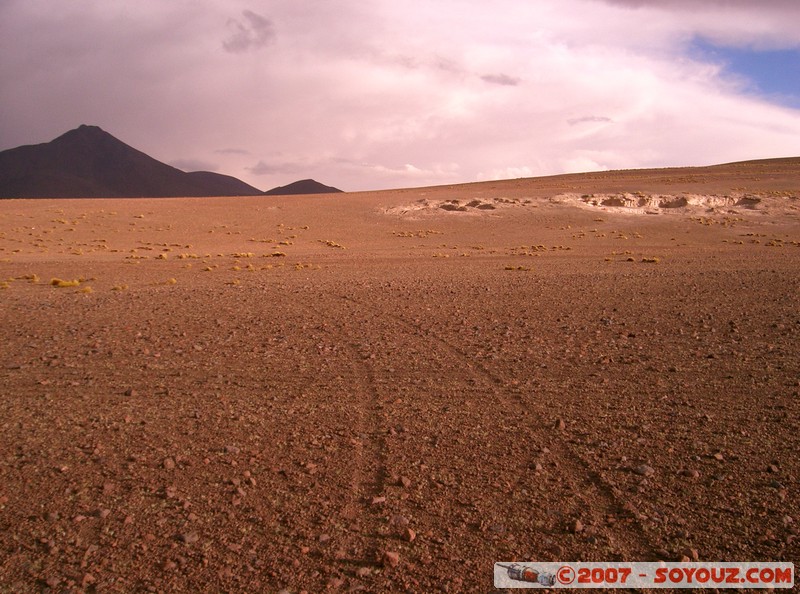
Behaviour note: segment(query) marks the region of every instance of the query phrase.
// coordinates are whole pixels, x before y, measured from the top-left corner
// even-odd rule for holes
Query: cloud
[[[188,158],[184,159],[178,159],[170,160],[168,164],[184,171],[216,171],[220,168],[218,164],[211,163],[197,159]]]
[[[696,39],[744,48],[800,45],[799,2],[720,2],[593,0],[498,0],[490,5],[479,0],[327,1],[178,0],[167,2],[0,0],[0,80],[14,82],[0,85],[0,149],[49,140],[82,123],[97,124],[125,142],[165,162],[188,164],[186,154],[257,186],[280,185],[306,177],[353,190],[474,181],[482,177],[556,174],[582,166],[594,169],[702,164],[800,154],[800,110],[784,107],[736,77],[717,60],[696,51]]]
[[[272,21],[250,10],[243,10],[244,22],[236,19],[229,19],[228,24],[231,34],[223,42],[223,46],[226,51],[234,53],[240,53],[261,48],[272,42],[275,37],[274,27]]]
[[[567,120],[567,123],[572,126],[582,123],[609,123],[614,121],[611,118],[603,116],[582,116],[584,117],[571,118]]]
[[[253,166],[245,168],[252,174],[259,176],[278,174],[292,174],[302,172],[305,168],[303,164],[297,163],[267,163],[261,159],[258,163]]]
[[[516,86],[520,84],[521,80],[518,78],[510,76],[506,74],[490,74],[479,77],[485,82],[492,84],[504,86]]]
[[[214,152],[218,154],[231,155],[249,155],[251,152],[244,149],[232,148],[227,148],[225,149],[216,149]]]

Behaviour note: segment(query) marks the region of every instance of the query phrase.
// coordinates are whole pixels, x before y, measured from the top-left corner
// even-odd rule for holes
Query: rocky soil
[[[776,210],[702,211],[653,218],[549,199],[599,183],[590,179],[577,189],[532,182],[317,197],[191,200],[1,201],[0,205],[0,321],[0,592],[491,592],[494,561],[651,560],[800,561],[800,461],[800,224],[796,186],[750,188]],[[715,195],[746,182],[713,178]],[[659,195],[680,193],[661,182],[645,189]],[[466,212],[436,205],[475,202]],[[642,190],[640,180],[617,191]]]

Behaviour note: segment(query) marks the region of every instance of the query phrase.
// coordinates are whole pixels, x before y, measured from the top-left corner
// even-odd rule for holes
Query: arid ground
[[[627,560],[800,561],[800,159],[699,169],[620,172],[357,194],[249,198],[0,201],[0,592],[491,592],[494,561]]]

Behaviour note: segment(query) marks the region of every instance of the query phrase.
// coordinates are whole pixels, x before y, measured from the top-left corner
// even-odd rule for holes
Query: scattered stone
[[[655,470],[650,466],[645,464],[641,464],[633,468],[633,472],[638,475],[647,477],[651,476],[655,474]]]
[[[684,469],[679,472],[681,476],[689,478],[698,478],[700,475],[699,471],[692,469]]]
[[[239,447],[232,445],[226,445],[224,448],[225,453],[230,454],[237,454],[241,451]]]
[[[682,551],[682,555],[693,561],[699,561],[699,553],[697,549],[693,548],[688,548],[688,547]]]
[[[571,526],[571,532],[577,534],[583,531],[584,530],[584,526],[580,520],[575,520],[573,524]]]
[[[60,514],[57,512],[48,512],[46,515],[46,520],[50,522],[54,522],[60,519]]]
[[[371,505],[378,505],[382,504],[386,502],[386,497],[384,496],[376,496],[371,499]]]
[[[181,533],[179,536],[180,541],[186,544],[192,544],[196,543],[199,539],[198,533],[194,532],[189,532],[185,533]]]
[[[319,543],[323,544],[328,542],[331,538],[331,536],[323,533],[318,538]]]
[[[394,515],[391,520],[392,524],[401,528],[406,527],[410,524],[409,519],[401,515]]]
[[[390,551],[384,551],[382,558],[382,563],[384,567],[395,567],[399,564],[400,556],[398,552]]]
[[[343,586],[345,582],[342,578],[334,577],[329,579],[327,583],[327,587],[330,589],[337,589]]]
[[[357,577],[361,577],[362,578],[371,575],[372,571],[373,570],[369,567],[359,567],[355,572]]]
[[[554,424],[554,428],[561,431],[565,430],[566,426],[565,422],[562,417],[558,417]]]
[[[713,458],[719,461],[723,461],[724,459],[724,455],[720,452],[718,452],[713,455]]]
[[[129,388],[125,390],[124,395],[128,397],[133,397],[138,395],[137,391],[132,388]]]
[[[166,571],[171,571],[177,568],[177,564],[173,561],[169,559],[168,559],[164,561],[163,565],[163,569]]]
[[[407,527],[403,532],[403,539],[409,542],[413,542],[416,538],[416,532],[412,529]]]
[[[533,470],[537,472],[539,472],[543,471],[543,467],[541,463],[537,462],[533,465]]]
[[[778,473],[779,471],[778,465],[772,464],[768,466],[768,471],[772,473]]]
[[[162,464],[164,469],[168,470],[172,470],[174,469],[176,465],[174,460],[173,459],[168,457],[169,458],[164,459]]]
[[[410,487],[412,483],[411,479],[405,476],[401,476],[399,479],[399,486],[401,486],[405,488],[409,488]]]

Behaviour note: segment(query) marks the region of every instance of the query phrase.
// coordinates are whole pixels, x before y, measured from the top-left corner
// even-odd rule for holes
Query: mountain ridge
[[[0,198],[124,198],[131,197],[230,196],[261,195],[262,191],[233,177],[212,172],[185,172],[157,160],[119,140],[99,127],[84,124],[46,143],[22,146],[0,152]]]

